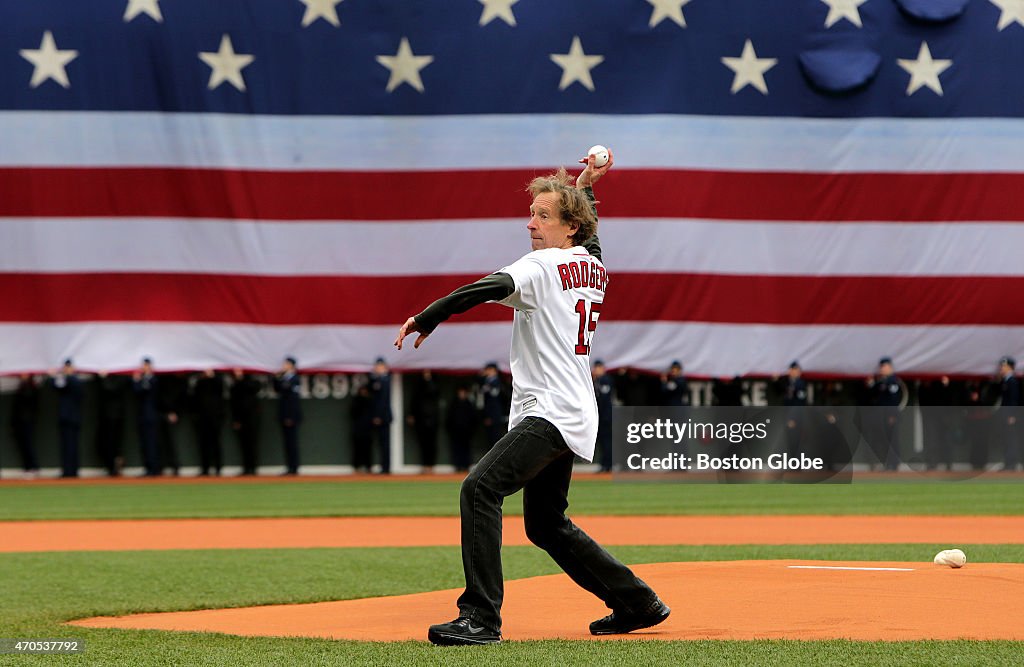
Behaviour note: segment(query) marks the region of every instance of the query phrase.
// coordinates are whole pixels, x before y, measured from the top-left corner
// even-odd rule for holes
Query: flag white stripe
[[[1024,119],[982,118],[904,119],[880,118],[831,119],[657,115],[556,114],[424,116],[279,116],[205,113],[0,111],[0,166],[102,167],[107,166],[223,168],[269,170],[439,170],[549,167],[571,162],[594,142],[612,147],[619,168],[683,168],[687,169],[822,172],[1024,172],[1024,153],[1017,149],[1024,134]]]
[[[4,218],[0,252],[0,271],[41,273],[114,272],[209,273],[255,275],[484,275],[516,260],[529,249],[525,218],[452,221],[327,222],[218,220],[143,218]],[[605,218],[600,229],[606,265],[613,272],[705,273],[750,275],[863,276],[1024,276],[1019,250],[1024,246],[1024,223],[866,223],[848,224]],[[681,240],[673,243],[658,243],[669,238]]]
[[[399,353],[391,346],[400,323],[389,326],[270,326],[160,323],[0,324],[0,373],[44,370],[71,356],[81,369],[135,369],[143,356],[153,356],[160,370],[243,366],[268,370],[277,369],[284,355],[296,355],[304,368],[367,371],[379,353],[397,368],[475,369],[495,358],[507,370],[511,325],[505,322],[464,324],[453,321],[441,325],[418,351],[409,345]],[[783,369],[796,357],[808,371],[860,377],[875,367],[879,356],[901,349],[896,361],[902,373],[974,373],[992,367],[1000,354],[1024,355],[1024,327],[864,326],[791,326],[615,322],[603,320],[596,335],[592,357],[613,360],[615,365],[662,371],[672,359],[683,359],[688,375],[728,377],[755,369],[760,373]]]

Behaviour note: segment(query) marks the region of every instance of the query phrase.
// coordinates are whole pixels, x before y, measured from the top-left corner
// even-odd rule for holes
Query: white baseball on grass
[[[587,155],[595,155],[595,161],[594,166],[598,168],[602,167],[608,163],[609,157],[608,149],[602,145],[595,145],[588,150]]]
[[[966,562],[966,555],[962,550],[958,549],[941,550],[934,558],[935,564],[948,566],[954,568],[961,568]]]

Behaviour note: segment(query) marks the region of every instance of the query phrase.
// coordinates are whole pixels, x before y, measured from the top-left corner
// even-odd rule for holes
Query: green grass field
[[[93,519],[140,518],[415,515],[420,516],[449,516],[458,514],[459,483],[454,481],[395,481],[319,481],[280,483],[108,485],[74,486],[70,485],[0,486],[0,520]],[[933,514],[937,515],[1014,514],[1024,513],[1024,483],[1009,481],[911,482],[889,481],[849,484],[732,484],[631,483],[581,479],[570,488],[570,512],[577,514],[676,515],[713,514]],[[521,501],[514,495],[505,505],[509,514],[521,513]]]
[[[860,664],[864,665],[1019,664],[1024,660],[1024,645],[1017,642],[922,642],[876,643],[839,641],[677,642],[507,642],[499,646],[443,650],[421,642],[382,644],[301,639],[245,638],[206,634],[81,629],[62,625],[63,621],[86,616],[331,600],[455,588],[461,586],[461,561],[456,547],[316,549],[30,553],[0,555],[0,637],[44,638],[74,637],[86,640],[86,654],[71,656],[0,656],[0,664],[153,665],[625,665]],[[455,482],[303,482],[282,484],[0,487],[0,509],[3,519],[204,516],[300,516],[398,514],[453,514],[459,486]],[[628,513],[752,513],[847,514],[851,513],[1018,514],[1024,512],[1024,485],[968,483],[884,483],[843,486],[777,486],[645,485],[582,481],[573,486],[573,509],[577,514]],[[834,560],[926,560],[944,545],[696,546],[621,546],[610,549],[627,563],[702,560],[792,558]],[[503,551],[507,579],[558,572],[546,554],[532,547],[508,547]],[[962,545],[974,562],[1024,562],[1024,545]],[[674,603],[674,614],[700,613],[699,599]],[[424,619],[425,626],[448,618]]]

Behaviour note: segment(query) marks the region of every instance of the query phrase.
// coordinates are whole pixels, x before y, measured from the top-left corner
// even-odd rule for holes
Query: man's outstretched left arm
[[[400,351],[405,337],[412,333],[420,333],[413,347],[418,348],[424,339],[441,323],[453,315],[464,312],[475,306],[491,301],[500,301],[515,292],[515,284],[511,277],[504,273],[493,273],[475,282],[458,288],[450,294],[434,302],[416,316],[409,318],[401,328],[394,344]]]

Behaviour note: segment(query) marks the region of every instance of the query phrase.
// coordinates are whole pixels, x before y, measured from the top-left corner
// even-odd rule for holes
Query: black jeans
[[[501,628],[500,608],[503,600],[503,580],[500,552],[502,532],[502,503],[505,498],[523,488],[524,518],[527,537],[535,544],[545,550],[576,583],[602,600],[611,610],[640,613],[652,604],[656,597],[651,589],[566,517],[567,497],[574,457],[556,427],[546,420],[536,417],[527,417],[498,441],[465,479],[461,492],[462,553],[467,588],[458,601],[460,613],[496,630]]]

